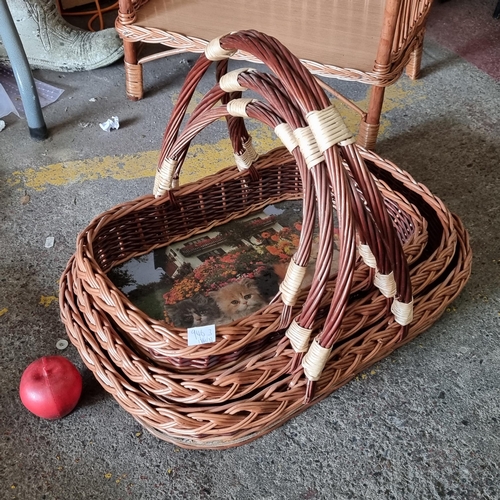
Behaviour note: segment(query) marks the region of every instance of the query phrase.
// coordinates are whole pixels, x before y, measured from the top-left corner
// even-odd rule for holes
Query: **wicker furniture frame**
[[[435,322],[461,290],[470,276],[471,254],[467,234],[460,221],[429,190],[394,165],[357,145],[313,75],[276,40],[256,31],[242,31],[212,41],[188,75],[164,135],[153,194],[120,205],[95,218],[77,239],[76,251],[63,274],[60,286],[61,315],[71,341],[103,387],[149,431],[161,438],[188,448],[224,448],[240,445],[265,434],[323,398]],[[299,245],[275,299],[259,311],[218,329],[216,343],[188,347],[186,331],[152,319],[133,305],[112,283],[106,273],[120,263],[262,209],[266,205],[288,199],[303,199],[303,220]],[[192,139],[211,123],[225,117],[237,165],[194,183],[179,186],[179,176]],[[272,127],[286,146],[259,156],[253,149],[244,120],[248,116]],[[217,82],[187,119],[183,120],[195,89],[213,61],[217,61]],[[241,49],[266,63],[274,74],[244,68],[227,74],[227,59]],[[301,272],[308,266],[314,226],[319,229],[319,246],[312,285],[301,290]],[[334,209],[339,223],[339,271],[331,277]],[[257,93],[263,100],[241,98],[247,88]]]
[[[275,36],[300,58],[310,71],[321,76],[361,82],[372,86],[367,111],[350,104],[360,116],[360,126],[357,140],[358,144],[369,149],[374,149],[378,133],[385,89],[399,78],[405,68],[409,77],[415,79],[419,76],[426,18],[433,0],[354,0],[347,2],[295,2],[291,0],[256,1],[235,3],[231,0],[192,0],[188,2],[176,0],[120,0],[116,28],[124,42],[126,91],[129,99],[136,100],[143,98],[143,66],[146,62],[170,55],[185,52],[203,52],[209,40],[224,32],[252,28]],[[161,44],[171,49],[139,58],[140,43]],[[234,58],[257,61],[250,55],[240,50]]]

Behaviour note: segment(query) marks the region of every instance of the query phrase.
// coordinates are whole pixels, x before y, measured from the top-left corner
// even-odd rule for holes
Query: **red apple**
[[[21,378],[19,391],[22,402],[27,409],[38,416],[47,419],[56,419],[64,417],[72,411],[78,403],[82,389],[82,378],[76,367],[67,359],[61,356],[48,356],[37,359],[26,368]]]

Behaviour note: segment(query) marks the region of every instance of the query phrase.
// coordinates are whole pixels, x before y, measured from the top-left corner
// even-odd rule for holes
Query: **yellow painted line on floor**
[[[51,186],[57,187],[77,183],[100,180],[105,178],[125,181],[151,177],[154,177],[159,156],[159,151],[155,150],[128,155],[120,155],[97,157],[82,160],[68,161],[13,172],[8,182],[11,186],[38,191],[42,191]],[[210,144],[192,144],[181,177],[181,183],[191,182],[235,163],[229,138]],[[383,112],[402,107],[415,99],[407,81],[401,84],[401,81],[387,89]],[[266,152],[282,144],[266,126],[253,122],[250,129],[257,151]],[[346,106],[334,101],[349,128],[355,134],[359,123],[359,116]],[[381,137],[392,123],[383,115],[379,132]],[[355,103],[362,109],[367,109],[368,97]],[[196,92],[193,107],[203,96]],[[413,87],[420,82],[410,82]]]
[[[158,159],[158,152],[149,151],[132,155],[122,155],[90,158],[84,160],[66,161],[36,168],[30,168],[20,171],[14,171],[8,182],[12,185],[22,185],[23,187],[39,191],[43,190],[50,186],[62,186],[73,183],[98,180],[104,178],[113,178],[119,180],[131,180],[154,175],[154,169]]]

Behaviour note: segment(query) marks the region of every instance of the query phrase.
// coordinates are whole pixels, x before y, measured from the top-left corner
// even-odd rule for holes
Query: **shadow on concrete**
[[[472,275],[466,289],[487,295],[498,292],[500,288],[499,276],[500,272],[498,249],[500,245],[500,228],[498,224],[498,217],[500,213],[500,201],[498,195],[499,178],[498,159],[500,155],[500,144],[492,140],[490,133],[468,127],[451,116],[448,118],[429,121],[424,125],[414,127],[379,142],[376,152],[411,174],[417,182],[422,182],[433,194],[441,199],[450,210],[462,219],[470,235],[474,258]]]
[[[79,407],[82,408],[93,406],[103,400],[111,397],[103,388],[99,383],[94,375],[88,368],[84,367],[80,372],[82,376],[83,384],[82,394],[78,404]]]

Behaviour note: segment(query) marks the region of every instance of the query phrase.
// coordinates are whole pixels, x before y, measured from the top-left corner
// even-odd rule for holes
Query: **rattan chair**
[[[417,78],[420,68],[425,21],[433,0],[352,0],[348,2],[337,0],[327,2],[319,0],[303,2],[288,0],[237,2],[233,0],[120,0],[116,28],[124,42],[125,56],[126,93],[131,100],[140,100],[143,96],[143,82],[142,67],[144,63],[166,56],[186,52],[203,52],[208,40],[225,33],[243,29],[256,29],[276,37],[298,56],[311,72],[323,76],[366,83],[373,86],[367,111],[352,106],[360,114],[361,120],[357,143],[370,149],[376,145],[385,87],[394,83],[401,75],[405,67],[410,78]],[[139,43],[162,44],[170,49],[141,58],[137,57]],[[238,51],[234,59],[254,60],[250,55]]]

